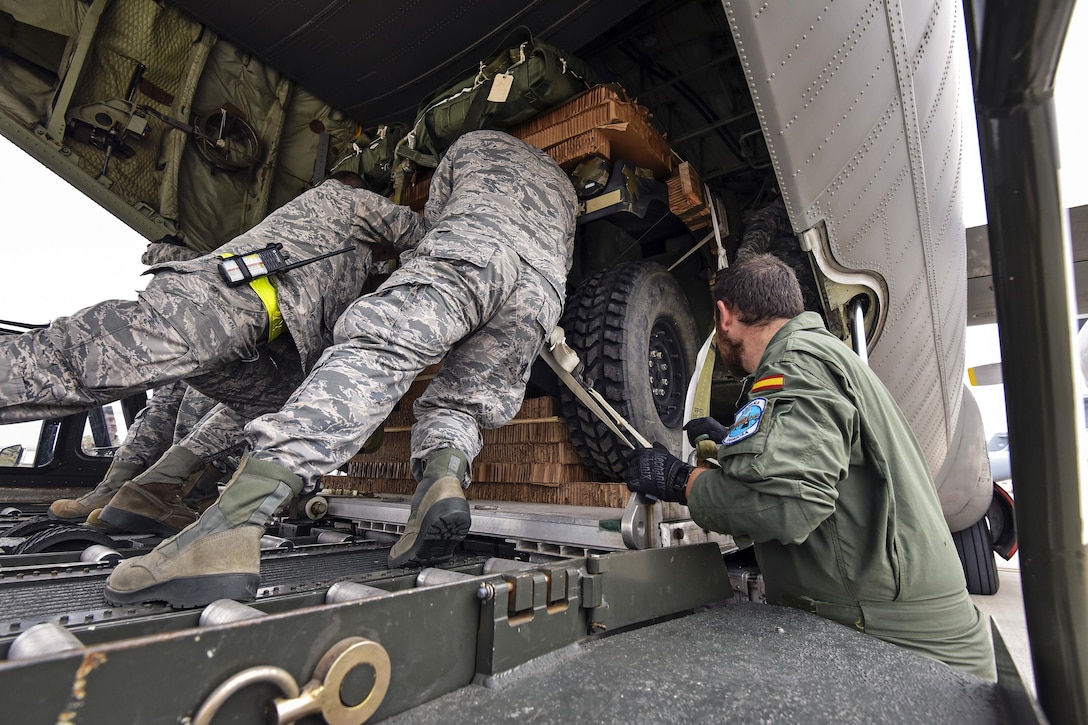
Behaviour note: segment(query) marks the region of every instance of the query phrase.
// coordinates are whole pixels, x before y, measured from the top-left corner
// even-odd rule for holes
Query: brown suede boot
[[[269,518],[303,488],[304,480],[279,464],[246,457],[216,504],[210,508],[193,524],[178,534],[162,542],[149,554],[128,559],[116,567],[107,580],[104,596],[113,604],[126,604],[149,601],[165,601],[176,607],[202,606],[218,599],[252,600],[259,582],[260,556],[259,541]]]
[[[148,533],[166,537],[174,535],[198,519],[198,513],[182,502],[183,484],[161,483],[139,483],[131,481],[123,485],[98,516],[99,521],[117,530],[135,533]]]
[[[174,446],[144,473],[122,486],[98,517],[100,522],[116,529],[138,533],[150,533],[166,537],[174,535],[197,519],[198,513],[185,505],[182,500],[190,484],[189,480],[194,471],[203,466],[200,458],[181,446]]]
[[[212,533],[181,546],[176,538],[168,539],[146,555],[125,560],[115,568],[108,580],[104,595],[113,604],[126,604],[157,600],[166,601],[175,607],[204,606],[217,599],[251,600],[255,599],[260,577],[260,538],[264,531],[263,526],[243,525]]]
[[[60,499],[53,502],[49,508],[48,515],[49,519],[78,523],[85,521],[91,512],[106,505],[126,481],[140,473],[143,468],[140,464],[115,459],[111,464],[103,480],[91,491],[76,499]]]

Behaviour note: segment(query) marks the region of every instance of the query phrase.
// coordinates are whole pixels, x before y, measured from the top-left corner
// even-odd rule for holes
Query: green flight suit
[[[969,598],[962,569],[925,460],[905,417],[880,379],[844,344],[825,330],[817,314],[806,312],[788,322],[771,340],[754,375],[753,389],[717,453],[722,469],[703,472],[693,484],[688,504],[695,522],[707,529],[752,539],[770,601],[807,610],[989,680],[997,679],[986,619]]]

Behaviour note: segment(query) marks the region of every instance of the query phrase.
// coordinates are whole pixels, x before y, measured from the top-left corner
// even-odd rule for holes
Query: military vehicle
[[[573,71],[587,94],[553,99],[539,86],[520,96],[550,98],[529,116],[485,121],[517,133],[542,116],[597,91],[624,108],[593,124],[567,163],[584,193],[582,221],[563,326],[583,365],[579,375],[617,414],[599,418],[575,388],[562,388],[543,366],[532,381],[542,398],[559,396],[571,443],[599,486],[614,485],[627,427],[682,452],[686,393],[709,317],[708,282],[736,254],[751,217],[781,200],[790,229],[776,229],[771,240],[803,276],[810,306],[881,375],[904,409],[921,443],[975,592],[996,588],[988,510],[996,503],[980,416],[962,382],[967,280],[959,197],[960,122],[955,46],[967,31],[981,114],[1048,88],[1071,3],[1050,16],[1038,9],[968,5],[965,20],[955,5],[935,2],[890,6],[855,1],[813,5],[693,1],[502,3],[396,5],[157,2],[150,0],[0,0],[5,26],[0,87],[0,131],[150,240],[210,251],[338,168],[357,167],[381,192],[418,203],[427,166],[393,141],[437,135],[421,114],[461,79],[494,89],[491,61],[505,53],[513,66],[537,58],[549,83]],[[442,715],[425,702],[488,720],[508,714],[469,683],[485,682],[519,712],[553,720],[587,711],[586,692],[533,679],[578,671],[585,684],[631,694],[616,682],[595,680],[584,656],[626,643],[645,656],[656,633],[693,648],[708,638],[682,628],[719,610],[659,622],[728,599],[761,600],[759,574],[730,540],[701,531],[680,508],[631,498],[624,508],[503,500],[475,502],[472,535],[454,560],[440,570],[384,570],[384,551],[407,517],[407,500],[380,486],[349,496],[339,479],[271,524],[257,604],[178,613],[157,605],[112,609],[101,599],[101,583],[116,560],[145,551],[153,540],[43,523],[35,506],[101,480],[112,441],[107,412],[45,422],[0,476],[9,503],[0,574],[10,593],[0,706],[31,721],[209,721],[220,707],[245,720],[275,697],[280,723],[321,713],[330,722]],[[871,718],[893,719],[904,701],[943,717],[964,707],[976,716],[1041,717],[1004,662],[1000,691],[964,682],[946,668],[926,674],[915,659],[884,649],[887,673],[908,674],[916,686],[851,697]],[[756,656],[777,646],[756,633],[790,634],[779,662],[796,664],[805,635],[860,661],[878,654],[806,620],[788,619],[790,632],[765,616],[793,617],[775,608],[738,607],[724,631],[748,633],[747,667],[769,673],[775,665]],[[1078,641],[1034,656],[1044,708],[1055,721],[1084,710]],[[825,697],[771,697],[763,690],[752,703],[793,720],[819,717]],[[719,372],[710,379],[709,410],[728,420],[740,383]],[[1061,601],[1082,601],[1083,569],[1047,569]],[[688,714],[718,720],[725,690],[713,688]],[[1063,467],[1048,485],[1068,484],[1069,456],[1041,445]],[[1036,348],[1049,360],[1062,360],[1060,334]],[[1041,224],[1040,243],[1018,253],[1052,250],[1054,229]],[[589,719],[625,719],[616,697]],[[1011,61],[994,48],[1016,41],[1026,48]],[[1057,190],[1040,184],[1045,208],[1059,208]],[[130,419],[142,402],[124,400],[113,414]],[[1036,533],[1061,516],[1050,508],[1036,517]],[[738,671],[704,676],[744,688]],[[1010,210],[991,198],[991,219],[1006,220]],[[529,694],[553,686],[567,697],[534,699]],[[1066,614],[1051,619],[1081,636]],[[668,198],[676,187],[689,198],[679,206]],[[983,131],[1002,126],[997,111]],[[679,664],[669,674],[694,676]]]

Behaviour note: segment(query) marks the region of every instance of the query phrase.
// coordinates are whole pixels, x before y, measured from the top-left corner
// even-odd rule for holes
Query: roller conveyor
[[[31,555],[44,560],[28,566],[25,562],[28,556],[0,556],[0,640],[13,637],[33,625],[51,621],[70,626],[86,625],[167,614],[173,611],[167,604],[158,603],[116,607],[109,604],[103,596],[104,583],[112,569],[112,562],[86,563],[78,561],[78,552],[59,552],[52,554]],[[311,544],[298,546],[291,550],[271,550],[262,553],[261,585],[258,591],[258,601],[284,595],[318,591],[338,581],[349,579],[364,582],[389,581],[405,575],[408,570],[389,570],[386,565],[388,546],[374,541],[360,541],[346,544]],[[480,561],[473,557],[462,555],[453,559],[447,566],[455,567]],[[130,553],[136,555],[148,551],[144,548]]]

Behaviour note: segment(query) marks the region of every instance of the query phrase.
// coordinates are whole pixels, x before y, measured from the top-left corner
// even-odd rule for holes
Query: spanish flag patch
[[[764,377],[754,382],[749,392],[752,393],[781,390],[784,386],[784,375],[779,374]]]

